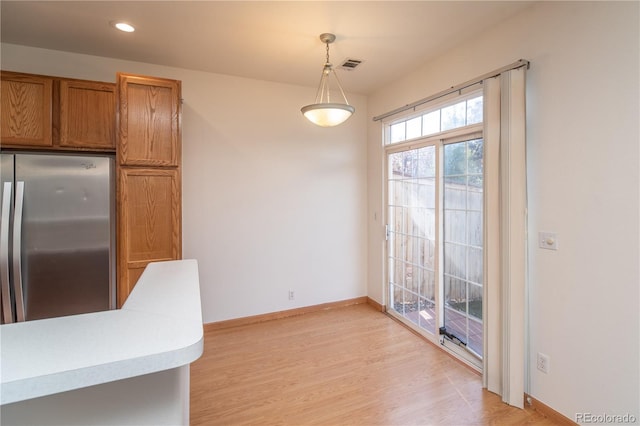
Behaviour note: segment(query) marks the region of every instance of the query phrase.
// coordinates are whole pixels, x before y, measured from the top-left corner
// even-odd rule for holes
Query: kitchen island
[[[121,309],[35,321],[2,325],[0,329],[0,390],[1,416],[3,424],[54,424],[77,425],[100,424],[116,425],[134,424],[173,425],[189,423],[189,364],[201,356],[203,349],[203,333],[197,260],[180,260],[149,264]]]

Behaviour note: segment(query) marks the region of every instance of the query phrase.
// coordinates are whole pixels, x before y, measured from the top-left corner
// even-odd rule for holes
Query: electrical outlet
[[[550,359],[548,355],[538,352],[537,357],[537,368],[544,373],[549,373],[550,367]]]
[[[289,300],[293,300],[295,299],[295,295],[293,290],[289,290],[288,295]]]

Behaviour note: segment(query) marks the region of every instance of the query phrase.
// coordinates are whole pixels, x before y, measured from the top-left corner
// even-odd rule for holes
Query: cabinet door
[[[181,81],[122,74],[118,74],[119,134],[119,141],[118,152],[120,165],[157,166],[178,166],[180,162],[181,148],[180,139],[180,107]]]
[[[52,79],[42,76],[28,75],[3,71],[1,74],[0,141],[3,145],[33,146],[52,147]]]
[[[119,174],[118,239],[119,274],[118,281],[118,306],[122,305],[133,288],[143,269],[149,262],[156,261],[176,260],[181,258],[181,212],[180,171],[175,169],[131,168],[122,167]]]
[[[116,107],[115,84],[98,82],[62,79],[60,83],[60,146],[65,147],[93,149],[102,149],[115,150],[115,127]]]

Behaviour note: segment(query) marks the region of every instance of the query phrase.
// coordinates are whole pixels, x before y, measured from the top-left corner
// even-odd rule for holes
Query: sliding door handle
[[[25,321],[25,309],[23,297],[22,270],[21,262],[22,222],[24,198],[24,182],[18,181],[16,184],[16,196],[14,214],[13,245],[13,282],[14,286],[13,289],[15,297],[16,313],[16,319],[19,323]]]
[[[13,322],[12,305],[9,278],[9,224],[11,208],[12,194],[12,182],[4,182],[3,187],[0,221],[0,286],[2,305],[2,311],[3,315],[2,322],[6,324]]]

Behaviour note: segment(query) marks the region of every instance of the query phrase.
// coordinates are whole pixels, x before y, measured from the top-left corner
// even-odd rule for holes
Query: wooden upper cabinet
[[[140,76],[118,73],[119,137],[118,155],[120,164],[131,166],[163,166],[176,167],[180,164],[181,148],[180,108],[181,82],[176,80]]]
[[[115,84],[92,81],[69,79],[39,75],[2,71],[1,114],[1,142],[3,147],[34,149],[43,148],[56,150],[91,151],[114,151],[116,144],[116,101]]]
[[[52,131],[52,110],[53,78],[2,71],[1,75],[0,142],[4,145],[33,146],[49,147],[53,146]]]
[[[115,84],[90,81],[61,79],[59,92],[60,124],[59,134],[61,147],[114,150],[116,143],[116,103]]]

